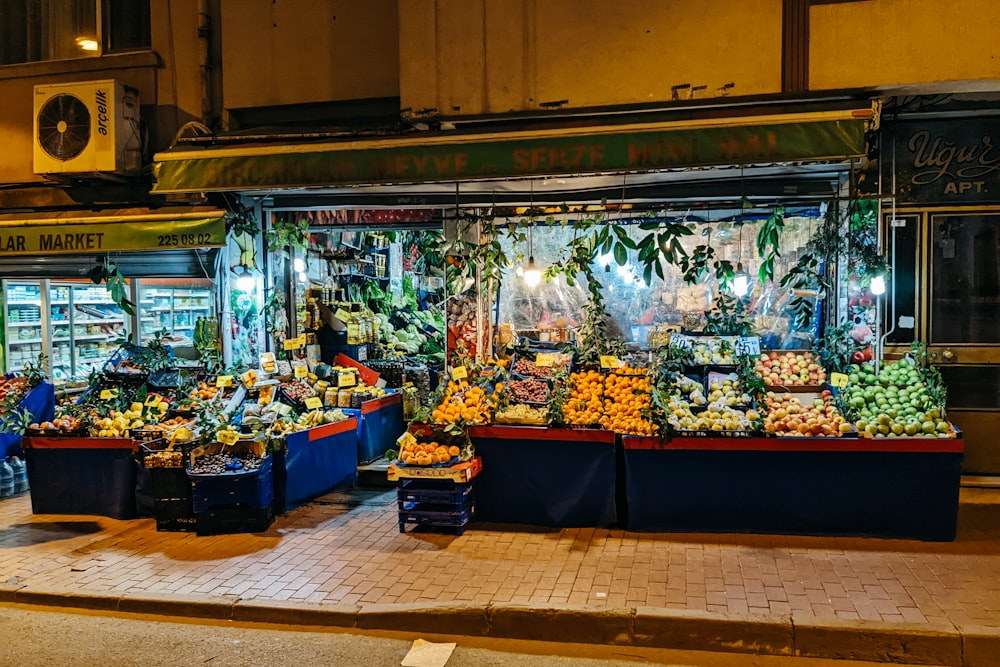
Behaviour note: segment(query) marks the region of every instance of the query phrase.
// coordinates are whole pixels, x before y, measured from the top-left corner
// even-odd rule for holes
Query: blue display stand
[[[136,466],[134,458],[135,444],[132,440],[123,438],[60,438],[26,437],[23,446],[29,479],[32,511],[37,514],[78,514],[107,516],[118,519],[131,519],[136,517]]]
[[[53,384],[45,382],[33,388],[20,403],[20,407],[26,409],[32,417],[32,421],[39,423],[52,420],[54,416],[55,404],[55,396]],[[22,438],[21,434],[5,433],[0,433],[0,456],[22,456],[21,445]]]
[[[677,437],[671,440],[639,437],[623,437],[629,530],[643,531],[732,532],[865,536],[943,541],[954,540],[956,532],[963,443],[961,439],[735,438]]]
[[[469,431],[477,456],[481,457],[483,469],[477,478],[477,520],[557,527],[610,527],[617,523],[616,482],[616,434],[595,430],[557,429],[521,426],[474,426]]]
[[[277,452],[274,458],[275,511],[280,513],[294,508],[320,495],[353,485],[357,479],[359,427],[359,417],[355,416],[343,421],[321,426],[287,435],[285,452]]]
[[[358,445],[358,462],[368,463],[382,457],[387,450],[395,447],[397,440],[404,430],[401,393],[393,392],[381,398],[364,402],[361,408],[362,418],[360,438]]]

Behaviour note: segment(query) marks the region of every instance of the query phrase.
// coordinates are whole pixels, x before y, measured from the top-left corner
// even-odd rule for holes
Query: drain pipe
[[[209,0],[198,0],[197,10],[198,17],[199,62],[201,90],[201,122],[209,128],[213,127],[213,103],[211,73],[212,66],[211,59],[212,30],[211,23],[211,17],[209,13]]]

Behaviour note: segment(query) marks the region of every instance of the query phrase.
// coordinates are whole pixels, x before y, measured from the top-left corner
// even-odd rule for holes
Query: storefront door
[[[964,473],[978,475],[1000,475],[1000,367],[1000,211],[965,210],[925,213],[926,257],[930,258],[926,297],[928,354],[933,363],[938,365],[948,389],[948,416],[965,433],[966,445]]]

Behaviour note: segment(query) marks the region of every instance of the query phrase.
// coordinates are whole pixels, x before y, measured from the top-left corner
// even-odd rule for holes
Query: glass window
[[[932,224],[933,235],[932,244],[931,343],[952,343],[988,344],[1000,342],[1000,329],[995,325],[1000,319],[1000,215],[934,216]]]
[[[0,65],[69,59],[99,56],[104,52],[150,47],[149,0],[3,0],[0,4]],[[99,16],[103,16],[103,30],[99,30]]]
[[[755,329],[768,347],[798,349],[811,347],[815,333],[814,327],[802,331],[786,308],[791,290],[780,288],[778,283],[800,256],[814,230],[822,224],[822,217],[787,215],[780,245],[781,255],[775,264],[775,280],[762,285],[756,276],[761,260],[757,255],[755,241],[760,220],[747,218],[742,230],[730,223],[700,221],[692,223],[694,234],[683,238],[682,244],[689,254],[700,244],[712,245],[720,259],[729,260],[735,268],[739,263],[749,275],[749,306]],[[649,286],[645,283],[635,249],[628,252],[628,262],[620,266],[611,255],[595,257],[593,267],[602,286],[612,335],[644,346],[650,332],[661,325],[700,329],[704,323],[699,319],[703,311],[711,307],[717,285],[714,275],[708,276],[699,284],[689,285],[683,280],[681,268],[671,265],[664,266],[665,281],[654,276]],[[578,281],[571,287],[561,278],[529,288],[521,277],[528,254],[527,243],[513,244],[505,236],[501,242],[508,257],[523,256],[523,260],[505,276],[500,293],[499,318],[520,335],[545,338],[544,330],[573,329],[581,323],[588,298],[586,288]],[[574,238],[572,226],[540,224],[533,229],[533,254],[537,268],[542,269],[557,259]],[[636,242],[649,233],[632,224],[625,227],[629,236]]]

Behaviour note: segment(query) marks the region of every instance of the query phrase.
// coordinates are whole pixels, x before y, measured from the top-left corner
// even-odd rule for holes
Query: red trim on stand
[[[349,419],[338,422],[315,427],[307,431],[309,442],[319,440],[330,436],[352,431],[357,429],[358,423],[357,418],[349,418]]]
[[[99,438],[95,437],[79,438],[56,438],[34,437],[27,436],[23,441],[25,448],[36,449],[129,449],[135,451],[137,447],[137,442],[127,438]]]
[[[361,404],[361,410],[362,414],[368,414],[384,408],[401,402],[401,393],[391,393],[377,399],[366,401]]]

